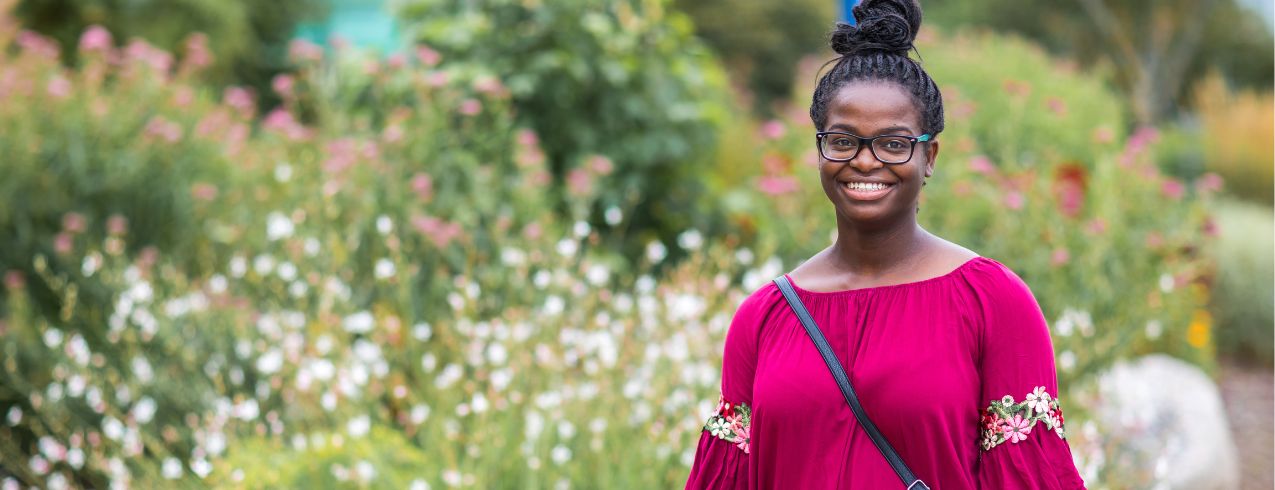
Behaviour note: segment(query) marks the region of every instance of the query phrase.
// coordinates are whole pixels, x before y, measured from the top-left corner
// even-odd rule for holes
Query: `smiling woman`
[[[739,308],[728,332],[724,352],[721,400],[703,430],[686,488],[927,488],[969,488],[1064,489],[1083,488],[1068,447],[1049,330],[1031,290],[1009,267],[927,232],[917,223],[918,204],[926,179],[935,173],[944,123],[941,93],[920,64],[907,56],[921,22],[921,9],[913,0],[867,0],[853,10],[859,25],[838,24],[830,44],[841,55],[816,87],[811,106],[822,187],[835,212],[836,242],[782,277],[753,293]]]

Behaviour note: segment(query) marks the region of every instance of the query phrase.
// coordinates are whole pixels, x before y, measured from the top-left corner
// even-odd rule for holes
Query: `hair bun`
[[[839,22],[831,36],[830,45],[835,52],[844,56],[877,52],[883,52],[906,57],[908,51],[913,48],[913,42],[920,27],[922,14],[920,5],[914,0],[865,0],[851,10],[858,24],[854,26]]]

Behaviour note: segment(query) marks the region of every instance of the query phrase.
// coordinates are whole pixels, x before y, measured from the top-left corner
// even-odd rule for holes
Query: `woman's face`
[[[876,228],[893,224],[910,214],[914,216],[919,195],[925,178],[931,175],[938,150],[938,141],[917,142],[910,160],[899,164],[883,164],[864,143],[855,158],[845,162],[829,161],[821,156],[819,167],[822,187],[836,209],[838,216],[852,224]],[[877,81],[855,81],[842,86],[830,102],[825,130],[844,132],[866,138],[885,135],[921,136],[920,114],[909,95],[896,83]]]

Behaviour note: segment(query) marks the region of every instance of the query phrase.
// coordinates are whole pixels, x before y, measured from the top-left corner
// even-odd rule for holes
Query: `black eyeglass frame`
[[[853,160],[865,146],[870,148],[873,157],[884,164],[898,165],[909,162],[913,157],[917,143],[932,141],[932,135],[927,133],[919,136],[901,135],[882,135],[869,138],[861,137],[850,133],[839,131],[821,131],[816,133],[816,145],[819,153],[825,160],[836,162],[845,162]],[[881,138],[903,138],[911,142],[907,158],[901,161],[888,161],[880,157],[876,152],[874,145],[874,141]],[[846,136],[858,140],[859,145],[854,154],[847,158],[830,158],[824,153],[823,142],[828,135],[835,135]]]

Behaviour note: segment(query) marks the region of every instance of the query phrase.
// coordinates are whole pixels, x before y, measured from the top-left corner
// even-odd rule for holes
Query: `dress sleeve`
[[[981,380],[980,397],[981,401],[978,475],[979,489],[1084,489],[1084,483],[1077,470],[1065,437],[1063,410],[1060,402],[1052,342],[1046,321],[1037,302],[1026,284],[1004,265],[993,263],[984,276],[979,299],[983,317],[979,368]]]
[[[768,292],[776,292],[774,285],[768,285],[747,298],[737,311],[727,332],[723,357],[721,394],[717,407],[707,420],[703,428],[690,474],[686,485],[686,489],[729,489],[749,487],[749,462],[753,383],[757,357],[757,338],[760,324],[765,314]]]

